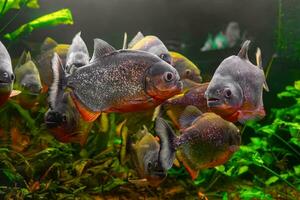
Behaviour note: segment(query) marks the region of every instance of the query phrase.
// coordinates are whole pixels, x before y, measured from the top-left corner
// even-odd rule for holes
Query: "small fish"
[[[168,50],[161,40],[157,37],[152,35],[145,36],[140,32],[137,33],[137,34],[128,45],[128,49],[135,50],[145,51],[153,54],[158,56],[159,57],[163,60],[170,64],[172,64],[172,58]]]
[[[197,83],[201,83],[202,81],[202,77],[201,77],[199,68],[192,62],[187,58],[181,54],[176,52],[170,52],[172,59],[172,65],[178,72],[181,79],[181,80],[186,81],[184,80],[189,80],[193,81]]]
[[[160,163],[165,161],[158,159],[160,158],[161,148],[160,144],[156,138],[150,133],[148,131],[146,127],[136,134],[141,136],[140,140],[134,144],[131,144],[131,149],[132,153],[130,153],[133,162],[141,179],[146,179],[148,183],[152,186],[157,186],[166,178],[167,174],[167,168],[162,167],[167,165]]]
[[[65,63],[66,58],[68,50],[70,45],[66,44],[59,44],[55,41],[52,39],[48,37],[49,38],[46,38],[41,47],[41,54],[37,56],[36,60],[37,62],[37,66],[39,70],[42,83],[43,87],[43,92],[47,92],[49,87],[51,86],[53,79],[53,74],[51,66],[52,66],[51,60],[52,60],[54,53],[57,53],[60,57],[63,63]]]
[[[207,100],[208,107],[214,112],[224,117],[228,120],[233,122],[238,121],[242,123],[252,119],[261,119],[265,116],[265,112],[263,104],[263,87],[267,88],[265,76],[261,66],[254,66],[249,60],[247,54],[250,42],[248,39],[243,45],[237,56],[231,56],[223,60],[215,72],[205,93],[205,97]]]
[[[19,103],[24,107],[29,109],[36,105],[38,102],[38,97],[42,90],[42,86],[40,78],[39,72],[34,62],[32,61],[30,53],[23,52],[18,64],[15,68],[14,71],[16,78],[15,87],[23,93],[16,98]]]
[[[13,84],[15,77],[15,76],[13,73],[12,65],[10,56],[7,50],[4,45],[0,42],[0,106],[2,106],[8,99],[10,97],[13,90]]]
[[[78,69],[74,73],[67,77],[64,70],[58,70],[62,67],[57,54],[54,57],[54,61],[53,67],[54,77],[59,81],[54,84],[64,85],[71,90],[72,96],[76,106],[84,120],[89,121],[93,121],[99,116],[101,112],[133,112],[156,107],[167,99],[181,92],[182,88],[182,83],[177,71],[170,65],[154,55],[143,51],[127,50],[121,50],[117,51],[105,41],[99,39],[95,39],[94,44],[94,54],[89,64]],[[61,80],[57,77],[65,77]]]
[[[60,84],[54,84],[58,82],[64,78],[62,77],[54,77],[56,78],[53,83],[50,89],[49,98],[50,109],[46,113],[44,119],[45,123],[47,127],[57,140],[66,143],[72,142],[77,143],[84,145],[86,142],[88,134],[92,125],[92,124],[86,122],[82,120],[80,114],[76,108],[71,95],[70,91],[66,90],[64,85]],[[56,70],[64,70],[63,68],[59,68]],[[55,57],[52,59],[55,60]],[[59,73],[60,75],[63,73]],[[59,64],[62,65],[62,63]]]
[[[208,38],[206,41],[204,45],[201,49],[201,51],[221,50],[221,49],[230,48],[234,47],[241,39],[240,32],[239,24],[236,22],[230,22],[227,26],[225,32],[221,31],[214,37],[210,34],[209,33]]]
[[[65,67],[67,75],[68,74],[70,74],[78,68],[88,64],[89,62],[90,57],[89,54],[87,47],[85,43],[81,37],[81,33],[79,32],[73,39],[71,46],[69,48],[66,59],[66,67]]]
[[[181,160],[193,179],[197,177],[200,169],[211,168],[223,164],[228,161],[232,154],[239,149],[239,146],[241,142],[241,137],[238,129],[234,124],[223,119],[214,113],[201,113],[195,106],[188,106],[183,113],[180,119],[181,132],[181,136],[176,136],[171,128],[165,120],[159,117],[157,118],[155,128],[156,132],[160,138],[160,144],[165,148],[161,148],[161,155],[160,159],[166,161],[163,163],[169,163],[171,166],[175,158],[175,152],[177,151],[180,162]]]
[[[239,25],[237,22],[230,22],[227,26],[227,27],[225,31],[225,35],[228,41],[228,44],[230,48],[235,46],[238,42],[239,41],[241,40],[241,37]]]

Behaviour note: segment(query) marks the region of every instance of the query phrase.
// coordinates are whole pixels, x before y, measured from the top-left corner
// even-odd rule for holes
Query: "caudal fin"
[[[257,48],[256,55],[256,62],[258,67],[262,70],[263,70],[262,63],[262,57],[260,48]],[[269,88],[266,82],[266,76],[265,74],[265,79],[263,84],[263,88],[268,92],[269,92]]]
[[[155,130],[160,139],[160,146],[159,159],[163,168],[166,170],[170,169],[172,167],[175,157],[176,148],[175,144],[176,136],[171,128],[168,124],[163,118],[159,117],[157,117],[155,124]]]
[[[58,98],[60,98],[63,94],[66,87],[66,83],[67,83],[66,79],[66,75],[64,69],[63,70],[63,65],[61,60],[57,53],[54,53],[54,55],[52,59],[52,64],[53,78],[53,82],[50,88],[49,97],[49,102],[51,107],[54,108],[56,105]]]

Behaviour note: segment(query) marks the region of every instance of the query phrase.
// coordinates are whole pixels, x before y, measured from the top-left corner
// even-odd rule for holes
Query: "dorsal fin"
[[[31,57],[31,53],[28,51],[26,55],[26,58],[25,63],[31,61],[32,60]]]
[[[256,55],[256,62],[258,67],[263,71],[262,62],[262,57],[260,48],[257,48]],[[268,92],[269,92],[269,88],[266,82],[266,77],[264,74],[265,78],[263,85],[263,88]]]
[[[123,39],[123,45],[122,49],[126,49],[127,47],[127,34],[125,31]]]
[[[197,118],[202,115],[202,113],[199,109],[194,106],[190,106],[192,105],[188,106],[187,106],[180,117],[179,122],[180,124],[180,128],[183,129],[189,127],[195,120]]]
[[[25,63],[27,55],[26,56],[26,51],[23,51],[15,67],[16,70],[18,68]]]
[[[140,32],[139,31],[136,35],[131,41],[128,45],[128,48],[132,48],[135,44],[144,38],[144,35]]]
[[[241,58],[241,59],[248,60],[249,60],[248,57],[248,53],[249,45],[251,41],[250,40],[246,40],[243,44],[237,56]]]
[[[103,40],[96,38],[98,39],[94,39],[94,52],[92,58],[90,62],[92,62],[99,58],[103,57],[103,56],[111,53],[116,51],[114,47],[113,47],[109,44]]]
[[[54,108],[56,105],[56,101],[60,95],[64,92],[65,84],[65,73],[63,69],[63,65],[61,60],[58,54],[56,53],[54,53],[54,55],[51,62],[52,62],[53,80],[49,93],[49,102],[52,108]]]
[[[47,37],[44,41],[41,47],[41,51],[44,52],[52,49],[56,47],[58,44],[55,40],[49,37]]]

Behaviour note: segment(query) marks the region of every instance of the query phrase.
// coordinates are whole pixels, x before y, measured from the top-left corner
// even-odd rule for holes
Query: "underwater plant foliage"
[[[4,26],[0,28],[0,34],[6,39],[12,41],[16,40],[22,36],[30,34],[33,31],[40,28],[50,27],[64,24],[67,25],[73,24],[72,12],[68,9],[62,9],[52,13],[46,14],[22,25],[14,31],[10,33],[3,34],[3,31],[17,18],[20,11],[25,7],[35,9],[39,8],[38,0],[0,0],[0,17],[3,17],[8,11],[13,10],[19,10],[15,14]]]

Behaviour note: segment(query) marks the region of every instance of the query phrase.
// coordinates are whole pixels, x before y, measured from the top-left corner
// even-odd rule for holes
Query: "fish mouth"
[[[191,80],[197,83],[201,83],[203,80],[201,76],[199,75],[195,76],[191,79]]]
[[[0,78],[0,87],[10,86],[12,82],[13,81],[8,81],[2,80]]]
[[[52,121],[45,121],[45,123],[48,129],[49,128],[55,128],[61,125],[60,124],[60,123]]]
[[[183,82],[180,80],[178,80],[176,86],[176,87],[179,91],[180,93],[183,89]]]
[[[207,103],[208,107],[213,107],[222,106],[223,105],[223,101],[222,103],[221,99],[214,97],[210,97],[208,98],[207,99]]]

